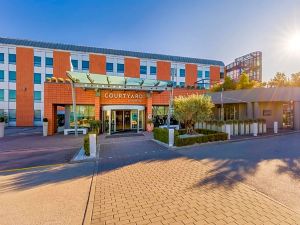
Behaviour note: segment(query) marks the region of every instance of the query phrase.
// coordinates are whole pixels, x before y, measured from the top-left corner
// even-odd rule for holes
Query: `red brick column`
[[[152,117],[152,93],[147,93],[147,101],[146,108],[147,106],[146,113],[146,120],[151,119]]]
[[[101,109],[100,96],[95,96],[95,120],[101,120]]]
[[[45,104],[44,118],[47,118],[48,120],[48,135],[54,135],[52,134],[56,133],[57,113],[57,107],[55,105],[51,104]]]

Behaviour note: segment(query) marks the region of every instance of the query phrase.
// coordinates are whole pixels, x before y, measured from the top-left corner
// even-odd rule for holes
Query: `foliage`
[[[0,123],[5,122],[5,120],[4,116],[0,116]]]
[[[180,96],[175,98],[174,101],[174,115],[175,119],[181,122],[183,122],[187,130],[188,135],[193,133],[193,127],[196,122],[203,121],[208,119],[211,118],[212,113],[212,109],[214,105],[211,100],[211,96],[199,95],[194,94],[187,97]]]
[[[224,82],[221,84],[215,84],[211,89],[212,92],[218,92],[222,91],[223,88],[224,91],[231,90],[235,90],[236,88],[236,82],[231,78],[227,76],[224,78]]]
[[[153,120],[152,119],[148,119],[147,122],[147,124],[153,124]]]
[[[154,139],[157,140],[158,140],[167,144],[169,143],[169,133],[167,128],[154,128],[153,133]],[[179,135],[179,132],[176,130],[174,130],[174,134],[175,138]]]
[[[268,84],[271,87],[284,87],[289,85],[289,83],[288,79],[285,74],[281,72],[277,72],[274,77],[274,78],[269,81]]]
[[[296,73],[291,74],[291,76],[290,85],[296,87],[300,87],[300,72]]]
[[[89,121],[90,127],[90,129],[91,131],[97,133],[95,134],[99,134],[100,130],[101,122],[100,120],[91,120]]]
[[[89,134],[86,134],[84,137],[84,147],[83,145],[85,153],[86,156],[90,156],[90,152],[89,139]]]
[[[48,118],[43,118],[43,122],[48,122]]]

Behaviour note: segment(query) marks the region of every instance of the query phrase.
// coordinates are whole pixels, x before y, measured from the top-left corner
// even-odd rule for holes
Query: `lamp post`
[[[177,67],[174,72],[171,68],[171,70],[172,82],[170,95],[169,100],[169,107],[167,121],[167,128],[170,129],[170,121],[171,117],[173,114],[174,109],[173,108],[173,96],[174,98],[173,94],[174,95],[173,91],[174,81],[174,76],[176,76]]]

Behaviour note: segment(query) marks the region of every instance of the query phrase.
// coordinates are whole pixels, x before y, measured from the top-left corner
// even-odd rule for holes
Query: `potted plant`
[[[4,137],[5,124],[5,120],[4,116],[0,116],[0,138],[3,137]]]
[[[43,118],[43,136],[47,136],[48,132],[48,119],[47,118]]]
[[[147,124],[147,130],[148,132],[152,132],[153,131],[154,125],[152,119],[148,119]]]

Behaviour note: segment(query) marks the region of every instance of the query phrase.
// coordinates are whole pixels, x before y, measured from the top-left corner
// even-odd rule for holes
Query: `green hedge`
[[[89,139],[89,134],[86,134],[84,137],[84,147],[83,145],[85,153],[86,156],[90,156],[90,152]]]
[[[216,141],[227,140],[227,134],[222,132],[220,132],[204,129],[195,129],[196,132],[200,134],[204,134],[204,136],[191,137],[185,138],[180,138],[179,135],[185,134],[187,130],[181,129],[179,131],[175,130],[174,136],[175,140],[175,145],[178,146],[182,146],[191,145],[197,143],[203,143]],[[158,140],[167,144],[169,143],[168,130],[167,128],[155,128],[153,131],[155,141],[156,140]]]

